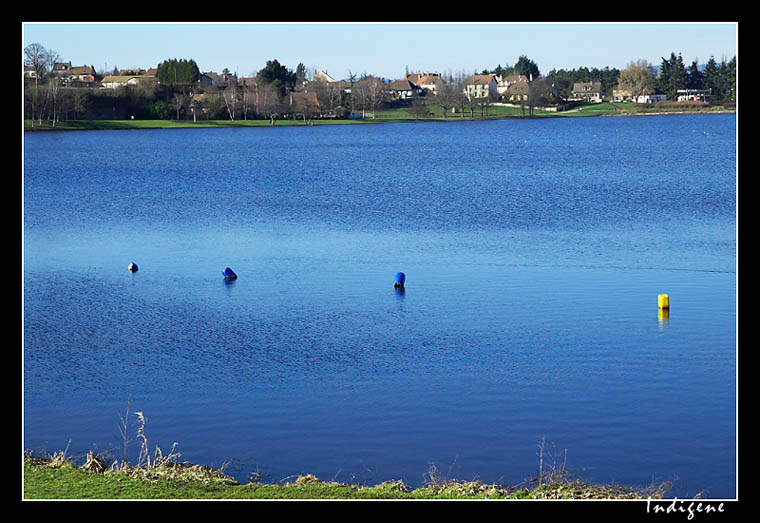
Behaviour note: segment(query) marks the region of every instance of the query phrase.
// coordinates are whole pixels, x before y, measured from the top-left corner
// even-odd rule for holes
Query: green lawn
[[[134,469],[124,472],[115,471],[95,472],[76,466],[68,460],[49,460],[25,457],[23,465],[23,499],[268,499],[523,499],[631,499],[662,498],[665,486],[644,490],[637,490],[614,486],[591,485],[577,480],[549,482],[533,488],[509,489],[496,485],[489,485],[477,482],[439,481],[414,490],[399,481],[392,481],[373,486],[354,485],[320,480],[310,475],[301,476],[289,483],[267,484],[255,482],[241,484],[219,472],[205,467],[175,464],[147,469]]]
[[[188,120],[74,120],[58,122],[54,128],[47,122],[43,121],[41,126],[36,121],[24,120],[24,131],[53,130],[98,130],[121,129],[159,129],[221,127],[270,127],[270,120],[199,120],[195,122]],[[528,109],[510,106],[492,106],[488,108],[488,114],[481,116],[480,109],[476,109],[473,115],[468,109],[463,114],[459,112],[444,117],[441,108],[433,105],[429,109],[429,117],[418,118],[407,108],[396,108],[376,111],[375,118],[357,119],[311,119],[308,125],[357,125],[379,123],[413,122],[478,121],[505,118],[529,118]],[[724,108],[719,106],[687,109],[670,106],[644,106],[628,102],[615,104],[606,102],[598,104],[584,104],[568,111],[559,112],[535,110],[534,117],[587,117],[605,115],[631,115],[638,114],[678,112],[708,113],[725,112]],[[303,119],[284,119],[275,121],[275,126],[303,126],[307,124]]]

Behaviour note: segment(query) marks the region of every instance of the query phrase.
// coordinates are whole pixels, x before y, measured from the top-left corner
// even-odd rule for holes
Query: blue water
[[[222,467],[243,482],[254,472],[273,482],[308,472],[324,479],[372,484],[394,479],[421,485],[433,466],[449,478],[514,485],[538,473],[539,444],[545,440],[544,464],[573,468],[582,479],[636,486],[674,480],[671,496],[736,497],[736,121],[734,115],[669,116],[304,127],[28,133],[24,136],[23,350],[24,448],[82,456],[91,449],[122,459],[120,420],[127,408],[145,413],[148,442],[166,452],[175,441],[182,460]],[[670,295],[670,317],[658,316],[657,294]],[[407,273],[405,293],[392,288],[396,272]],[[225,283],[221,272],[229,265],[240,277]],[[127,447],[134,462],[139,444],[133,439]]]

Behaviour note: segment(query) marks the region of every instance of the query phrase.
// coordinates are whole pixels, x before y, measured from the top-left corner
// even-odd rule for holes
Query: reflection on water
[[[219,467],[227,461],[242,482],[256,469],[274,481],[299,473],[373,483],[395,478],[418,485],[432,464],[451,467],[451,477],[515,484],[536,472],[536,447],[542,437],[568,451],[568,466],[586,468],[584,479],[634,485],[679,477],[676,496],[708,489],[708,496],[733,497],[735,492],[735,307],[714,308],[714,302],[736,304],[735,186],[735,118],[729,114],[704,116],[484,122],[297,128],[27,134],[24,152],[24,434],[26,448],[61,450],[71,438],[71,452],[119,447],[115,421],[128,399],[149,417],[148,437],[165,449],[178,440],[183,459]],[[678,306],[671,322],[669,310],[652,311],[663,288]],[[402,267],[413,286],[396,290],[389,280]],[[124,169],[142,165],[140,183],[125,183]],[[229,263],[241,277],[237,281],[218,274]],[[140,272],[124,269],[134,259]],[[576,140],[595,133],[599,141]]]

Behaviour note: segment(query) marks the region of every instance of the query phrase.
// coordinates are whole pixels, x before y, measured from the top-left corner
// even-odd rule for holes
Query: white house
[[[314,81],[325,81],[323,82],[333,83],[337,81],[334,79],[328,74],[324,71],[320,71],[316,73],[315,73],[312,79]]]
[[[644,92],[643,94],[636,97],[635,102],[640,104],[644,104],[660,102],[666,102],[666,95],[662,94],[647,94]]]
[[[494,74],[489,74],[485,75],[473,75],[466,80],[464,91],[468,98],[485,98],[489,96],[496,97],[498,94],[498,83]]]
[[[156,78],[153,77],[145,76],[105,76],[101,82],[101,88],[116,88],[123,87],[127,85],[136,85],[141,82],[152,81]]]
[[[711,89],[685,89],[681,90],[677,90],[678,97],[678,101],[698,101],[703,102],[710,101],[712,97],[711,94]]]

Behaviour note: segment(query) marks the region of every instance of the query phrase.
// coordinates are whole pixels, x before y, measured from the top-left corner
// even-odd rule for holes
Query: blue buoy
[[[226,267],[226,268],[223,272],[224,279],[231,280],[237,279],[237,275],[230,267]]]
[[[128,265],[128,269],[130,272],[134,272],[138,271],[138,265],[133,262]]]
[[[397,288],[403,289],[404,288],[405,280],[405,274],[402,272],[398,272],[395,277],[394,283],[394,287]]]

